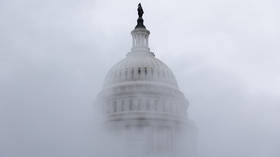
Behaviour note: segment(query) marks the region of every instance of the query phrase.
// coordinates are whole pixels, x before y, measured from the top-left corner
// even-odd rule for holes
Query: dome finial
[[[142,8],[141,3],[139,3],[138,5],[137,12],[138,10],[138,15],[137,24],[135,28],[145,28],[144,24],[143,23],[144,21],[142,17],[144,13],[143,9]]]
[[[141,17],[143,17],[141,16],[145,13],[144,12],[142,8],[141,3],[138,4],[138,9],[137,10],[138,12],[138,16]]]

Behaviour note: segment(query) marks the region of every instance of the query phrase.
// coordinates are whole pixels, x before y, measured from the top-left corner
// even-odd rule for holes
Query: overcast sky
[[[91,156],[96,152],[93,129],[102,121],[97,118],[94,105],[95,96],[102,88],[102,82],[108,70],[117,62],[124,57],[131,47],[131,37],[130,32],[136,24],[137,14],[136,9],[139,1],[131,0],[120,1],[106,0],[47,0],[0,0],[0,7],[0,157],[59,157],[63,156],[74,157],[80,156],[84,157]],[[179,0],[168,1],[164,0],[153,1],[143,0],[142,5],[144,9],[144,23],[151,32],[150,39],[150,47],[157,57],[167,64],[173,71],[181,89],[190,102],[189,117],[194,120],[199,130],[198,150],[201,157],[280,157],[280,46],[280,0],[197,0],[193,1]]]

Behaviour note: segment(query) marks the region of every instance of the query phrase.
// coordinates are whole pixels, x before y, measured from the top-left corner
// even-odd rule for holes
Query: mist
[[[1,0],[0,5],[0,138],[0,157],[18,157],[81,156],[85,157],[96,156],[113,149],[115,142],[100,130],[103,120],[96,102],[96,96],[102,89],[102,84],[106,74],[111,67],[125,56],[132,46],[130,32],[136,24],[137,15],[136,10],[138,1],[86,0],[77,1],[55,0],[44,1],[38,0]],[[280,40],[280,1],[272,0],[265,1],[235,0],[226,1],[218,0],[211,1],[201,0],[195,1],[165,0],[153,1],[143,0],[142,3],[145,13],[143,17],[146,27],[151,31],[150,40],[150,47],[157,57],[168,65],[173,72],[178,82],[180,90],[184,93],[190,104],[188,111],[189,116],[195,123],[198,129],[197,154],[202,157],[280,157],[280,133],[280,74],[279,70],[280,64],[279,44]]]

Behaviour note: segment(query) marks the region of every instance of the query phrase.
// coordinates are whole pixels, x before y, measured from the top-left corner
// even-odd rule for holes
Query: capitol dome
[[[155,57],[154,53],[150,51],[148,40],[150,32],[145,27],[138,18],[138,24],[132,32],[131,31],[133,41],[131,51],[127,54],[125,58],[111,68],[106,76],[103,85],[103,89],[100,95],[107,120],[134,119],[142,119],[140,118],[149,119],[175,120],[184,124],[187,114],[188,102],[183,93],[179,90],[176,79],[168,66]]]
[[[134,155],[145,156],[143,153],[153,154],[166,153],[185,151],[184,145],[181,141],[192,141],[184,134],[189,133],[193,130],[192,123],[188,120],[187,112],[189,104],[183,93],[179,90],[176,79],[168,66],[155,57],[154,53],[150,51],[148,40],[150,32],[144,26],[142,17],[143,13],[140,3],[137,10],[139,15],[135,29],[131,32],[132,36],[132,46],[131,51],[127,53],[126,57],[111,68],[105,78],[102,91],[98,94],[98,102],[102,108],[104,115],[105,123],[109,130],[118,136],[126,138],[129,145],[134,145],[129,150],[135,154],[126,156],[136,156]]]

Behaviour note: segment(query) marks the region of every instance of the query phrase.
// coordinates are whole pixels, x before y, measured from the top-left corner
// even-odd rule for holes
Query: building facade
[[[141,157],[150,156],[193,156],[195,151],[195,142],[196,130],[193,124],[188,118],[187,112],[189,104],[183,93],[179,90],[178,85],[173,73],[167,65],[155,57],[154,53],[150,51],[148,38],[150,33],[144,25],[142,15],[144,14],[140,3],[137,10],[139,15],[135,29],[131,32],[133,41],[131,50],[124,59],[112,67],[106,76],[102,90],[98,96],[98,100],[104,111],[105,127],[109,133],[126,141],[123,148],[124,156],[137,156]]]

